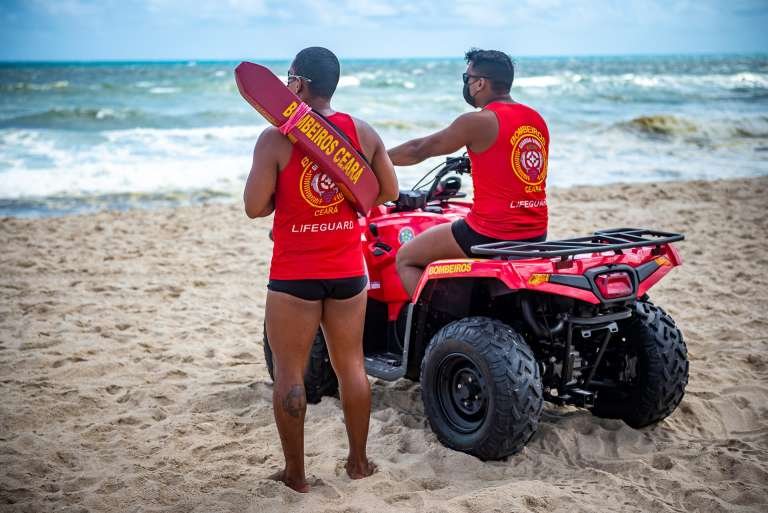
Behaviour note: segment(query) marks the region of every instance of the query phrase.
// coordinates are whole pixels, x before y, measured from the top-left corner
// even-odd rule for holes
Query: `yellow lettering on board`
[[[322,141],[328,133],[325,129],[321,127],[312,139],[312,141],[316,144],[314,145],[320,146]]]
[[[311,140],[315,133],[316,133],[317,129],[320,125],[316,123],[312,123],[308,129],[305,133],[310,140]]]
[[[283,112],[282,115],[287,118],[291,116],[295,111],[298,106],[298,104],[296,101],[292,101],[288,106]]]

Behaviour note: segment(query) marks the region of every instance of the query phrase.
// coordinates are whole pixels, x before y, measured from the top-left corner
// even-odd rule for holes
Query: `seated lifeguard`
[[[412,140],[387,151],[392,161],[397,166],[415,165],[429,157],[450,154],[465,146],[471,162],[474,193],[474,204],[466,219],[430,228],[403,246],[397,254],[397,268],[406,291],[412,296],[426,265],[438,259],[470,257],[473,245],[509,240],[524,241],[542,241],[546,239],[548,216],[546,198],[546,186],[549,133],[545,121],[535,110],[512,100],[510,91],[514,76],[514,66],[509,56],[499,51],[473,49],[466,53],[467,69],[463,76],[463,97],[468,104],[482,109],[461,115],[446,128],[426,137]]]

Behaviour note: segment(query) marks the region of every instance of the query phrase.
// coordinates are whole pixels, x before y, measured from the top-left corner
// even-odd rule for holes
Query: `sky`
[[[304,46],[326,46],[344,58],[426,57],[461,56],[470,47],[501,49],[515,56],[707,53],[768,53],[768,0],[459,0],[452,2],[409,0],[197,0],[0,0],[0,61],[41,60],[200,60],[279,59],[290,58]]]

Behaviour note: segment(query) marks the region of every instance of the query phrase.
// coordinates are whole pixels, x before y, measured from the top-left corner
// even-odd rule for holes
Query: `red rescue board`
[[[235,69],[236,82],[241,95],[252,106],[272,125],[285,128],[290,127],[289,120],[293,126],[286,134],[291,142],[297,145],[329,175],[358,212],[364,215],[369,211],[379,193],[378,181],[369,165],[352,144],[324,119],[313,111],[302,113],[305,109],[300,99],[289,90],[277,76],[264,66],[242,61]]]

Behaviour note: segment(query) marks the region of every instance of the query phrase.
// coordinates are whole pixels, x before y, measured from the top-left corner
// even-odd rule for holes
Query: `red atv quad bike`
[[[485,459],[499,459],[520,451],[537,429],[544,401],[588,408],[598,417],[621,419],[635,429],[653,424],[669,416],[682,400],[690,369],[682,334],[671,317],[650,301],[646,292],[682,260],[671,243],[684,239],[680,234],[633,228],[601,230],[589,236],[536,243],[504,242],[473,246],[474,258],[435,261],[427,267],[412,298],[407,296],[394,265],[398,249],[427,228],[466,216],[472,204],[462,200],[460,174],[470,173],[469,159],[455,156],[423,177],[413,190],[403,191],[395,204],[375,207],[362,221],[364,228],[363,248],[370,281],[363,343],[368,375],[389,381],[405,378],[420,381],[425,412],[436,435],[445,446]],[[322,331],[318,331],[305,373],[307,398],[311,403],[337,391],[337,381],[329,361]],[[272,376],[271,352],[265,334],[264,347],[268,369]],[[421,186],[437,170],[432,180]]]

